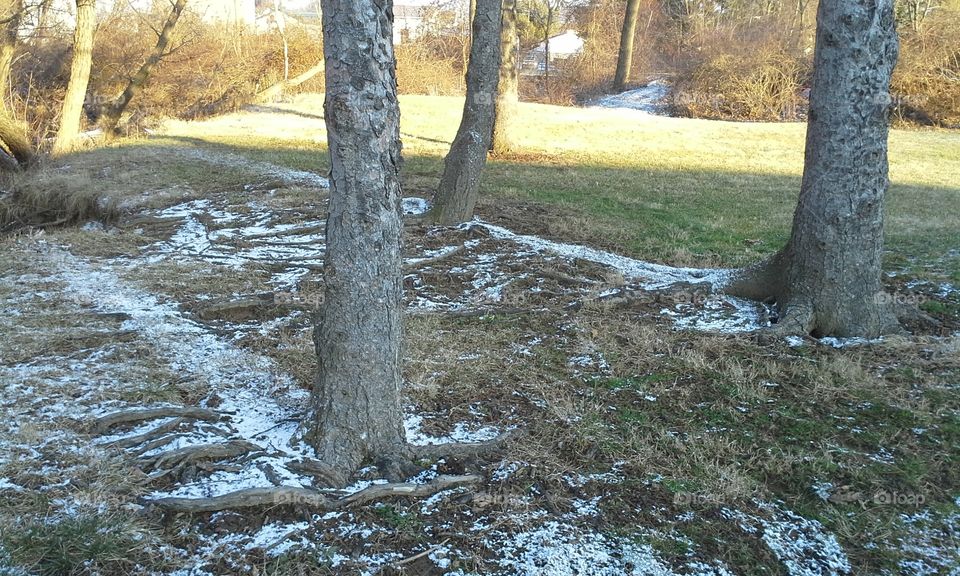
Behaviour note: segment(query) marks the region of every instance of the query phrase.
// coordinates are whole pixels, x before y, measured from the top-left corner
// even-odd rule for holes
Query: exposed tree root
[[[176,418],[147,432],[139,435],[119,439],[106,444],[107,447],[121,449],[129,448],[146,443],[164,436],[180,427],[181,424],[189,420],[185,418]]]
[[[535,308],[507,307],[501,307],[499,308],[480,308],[449,310],[427,309],[422,309],[407,311],[405,314],[409,316],[436,316],[459,317],[473,317],[495,315],[521,315],[525,314],[549,312],[549,310],[543,307]]]
[[[374,485],[343,498],[333,499],[321,492],[311,489],[295,487],[257,488],[245,489],[210,498],[181,498],[173,497],[154,499],[142,499],[144,504],[158,507],[170,512],[185,513],[195,513],[210,512],[232,509],[293,504],[325,510],[331,510],[358,505],[370,501],[391,498],[416,498],[429,496],[446,489],[480,483],[484,478],[479,475],[463,475],[459,476],[440,476],[427,484],[398,483]]]
[[[149,457],[140,457],[142,465],[156,469],[160,469],[168,465],[181,466],[200,460],[230,459],[253,452],[262,450],[261,446],[242,440],[232,440],[224,443],[189,446],[165,452]]]
[[[433,265],[444,260],[460,253],[465,249],[465,245],[460,245],[450,250],[435,256],[422,259],[408,263],[404,263],[403,267],[403,271],[406,272],[414,271],[425,267]]]
[[[208,409],[193,407],[161,407],[163,408],[126,410],[109,414],[96,419],[91,425],[92,431],[102,434],[114,426],[121,424],[126,424],[156,419],[173,417],[187,418],[197,420],[216,421],[223,420],[226,416]]]
[[[516,432],[507,432],[489,441],[472,443],[446,443],[442,444],[409,446],[415,458],[436,459],[455,456],[464,457],[474,457],[480,454],[501,450],[507,441],[515,438]]]

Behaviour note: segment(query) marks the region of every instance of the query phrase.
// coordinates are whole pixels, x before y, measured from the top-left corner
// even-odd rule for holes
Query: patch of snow
[[[818,482],[811,486],[813,491],[821,500],[825,501],[829,501],[832,492],[835,487],[833,483],[829,482]]]
[[[620,93],[607,95],[596,99],[588,103],[588,106],[594,107],[635,110],[653,115],[668,115],[670,107],[669,99],[670,85],[667,81],[658,78],[650,81],[645,86]]]
[[[423,417],[418,414],[407,414],[404,419],[404,426],[406,434],[407,442],[413,445],[435,445],[453,443],[474,443],[492,440],[498,437],[502,432],[495,427],[485,426],[473,429],[465,422],[458,422],[447,436],[435,437],[425,434],[422,430]]]
[[[650,545],[626,539],[602,535],[591,530],[549,520],[536,527],[509,533],[499,530],[492,530],[484,539],[485,546],[497,555],[493,560],[501,568],[496,574],[515,576],[567,576],[574,574],[597,576],[672,576],[676,574],[666,563],[659,559],[656,552]],[[691,562],[685,566],[684,574],[691,576],[731,576],[730,572],[720,563],[710,564]]]
[[[292,417],[294,407],[306,401],[307,392],[296,387],[289,375],[282,373],[271,359],[243,350],[224,340],[203,326],[184,317],[175,305],[162,303],[153,295],[125,283],[106,265],[97,268],[61,249],[50,247],[47,254],[56,264],[50,266],[52,278],[63,283],[65,293],[81,297],[100,312],[125,314],[127,318],[120,328],[137,332],[155,347],[160,357],[166,359],[175,373],[186,374],[205,382],[221,396],[219,411],[232,415],[224,431],[233,436],[255,443],[274,455],[249,459],[239,472],[217,472],[207,480],[181,486],[155,496],[207,497],[219,495],[242,488],[274,486],[260,467],[270,465],[287,486],[309,486],[312,480],[289,471],[283,466],[287,461],[312,456],[310,449],[294,445],[293,438],[296,432],[296,418]],[[223,436],[200,431],[180,441],[178,445],[193,445],[206,443]],[[283,396],[289,407],[278,404],[269,391],[284,390]]]
[[[799,336],[787,335],[784,339],[789,346],[794,347],[800,347],[805,344],[805,340]]]
[[[824,337],[817,340],[820,344],[839,349],[850,347],[866,345],[879,343],[883,341],[882,337],[872,339],[868,339],[860,337],[841,338],[831,337]]]
[[[721,510],[721,516],[729,520],[735,521],[742,530],[749,534],[759,534],[764,543],[784,565],[791,576],[836,576],[848,574],[852,571],[849,561],[834,535],[825,532],[822,523],[808,519],[772,504],[758,502],[758,506],[769,517],[765,518],[747,514],[741,511],[725,508]]]
[[[430,204],[426,199],[415,197],[406,197],[401,200],[402,211],[406,215],[418,215],[425,214],[430,208]]]

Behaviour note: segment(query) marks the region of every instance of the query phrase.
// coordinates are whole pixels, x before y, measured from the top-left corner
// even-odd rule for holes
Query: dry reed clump
[[[9,178],[8,184],[0,195],[0,233],[7,233],[29,227],[46,228],[83,223],[93,220],[108,222],[115,220],[119,214],[116,202],[98,189],[95,182],[88,177],[58,172],[42,171],[16,174]]]

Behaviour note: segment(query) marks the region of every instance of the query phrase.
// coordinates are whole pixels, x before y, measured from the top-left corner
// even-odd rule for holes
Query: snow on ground
[[[38,269],[54,270],[50,276],[21,275],[23,287],[35,286],[29,298],[63,301],[123,318],[120,329],[131,333],[175,374],[198,380],[218,398],[217,410],[229,414],[229,420],[199,428],[158,449],[205,444],[225,437],[253,442],[260,448],[236,468],[153,492],[150,496],[210,497],[242,488],[273,486],[278,478],[286,486],[312,486],[312,479],[292,471],[288,465],[312,453],[295,442],[296,424],[308,397],[270,358],[233,345],[229,338],[186,316],[176,303],[165,301],[125,280],[125,273],[144,263],[166,258],[232,267],[282,262],[271,280],[276,286],[294,289],[308,267],[322,264],[323,240],[318,219],[289,223],[265,207],[249,203],[243,211],[205,199],[183,203],[155,213],[158,218],[180,220],[174,235],[145,248],[142,257],[91,262],[42,241],[35,242]],[[691,561],[679,568],[663,561],[652,547],[637,540],[600,533],[591,528],[589,518],[596,515],[602,495],[576,501],[572,512],[546,520],[542,511],[513,513],[498,518],[478,517],[473,529],[502,575],[562,575],[574,573],[596,575],[730,575],[722,564]],[[730,271],[678,268],[648,263],[588,247],[554,242],[478,221],[459,228],[462,233],[474,226],[487,231],[488,237],[464,241],[456,268],[471,279],[464,294],[438,302],[438,295],[415,283],[411,307],[465,308],[500,300],[511,282],[527,276],[515,273],[536,258],[570,262],[583,261],[610,268],[644,289],[657,290],[678,283],[722,287]],[[759,515],[726,508],[723,516],[749,534],[758,535],[793,576],[844,574],[851,568],[835,537],[825,532],[820,524],[772,504],[758,503]],[[26,383],[45,378],[59,379],[59,386],[79,390],[74,405],[41,408],[34,414],[53,409],[79,420],[121,409],[122,403],[97,401],[98,395],[84,393],[93,382],[100,389],[126,381],[120,374],[136,371],[135,363],[112,365],[99,361],[110,349],[95,351],[82,359],[44,358],[43,365],[31,362],[0,366],[5,396],[29,397],[33,389]],[[192,560],[191,574],[204,574],[198,567],[227,551],[265,549],[270,556],[318,546],[304,533],[320,525],[360,539],[373,528],[351,523],[352,515],[337,513],[302,522],[270,523],[249,534],[197,535],[203,544]],[[735,299],[719,298],[702,308],[683,303],[662,312],[683,328],[722,331],[756,329],[758,311]],[[421,445],[451,442],[476,442],[495,438],[502,429],[465,422],[444,423],[449,433],[433,437],[423,432],[424,416],[414,412],[404,418],[408,441]],[[366,564],[367,574],[403,557],[397,553],[333,554],[332,566]],[[607,473],[569,475],[563,479],[573,489],[590,483],[616,484],[624,480],[620,462]],[[441,544],[429,554],[440,570],[467,553]],[[167,421],[156,421],[99,439],[100,444],[140,434]],[[406,260],[408,265],[452,253],[456,245],[421,251],[424,255]],[[502,483],[526,465],[522,462],[507,462],[492,475]],[[422,213],[428,203],[409,198],[404,207],[407,213]],[[24,489],[7,478],[1,478],[0,490],[18,491]],[[318,177],[295,173],[285,176],[316,184]],[[357,491],[379,480],[362,479],[347,490]],[[424,501],[425,510],[440,503],[447,494]],[[438,472],[429,470],[412,481],[427,481]],[[923,556],[930,566],[939,566],[932,552]],[[4,309],[16,311],[18,301],[6,300]],[[924,518],[910,518],[903,522],[920,526]],[[578,363],[603,361],[587,354]],[[90,379],[94,366],[103,378]]]
[[[589,102],[587,106],[594,107],[621,109],[627,109],[639,111],[654,115],[668,115],[670,110],[669,96],[671,87],[667,81],[661,78],[656,78],[649,81],[645,86],[620,93],[603,96]]]
[[[784,565],[791,576],[836,576],[850,573],[851,567],[848,558],[833,535],[825,532],[821,522],[804,518],[792,512],[770,503],[758,502],[758,506],[768,517],[753,516],[740,511],[727,508],[720,511],[723,517],[736,523],[745,534],[759,534],[766,545]]]

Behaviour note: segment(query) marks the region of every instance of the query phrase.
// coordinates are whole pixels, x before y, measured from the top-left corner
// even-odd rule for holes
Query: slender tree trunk
[[[22,0],[0,0],[0,17],[4,21],[0,31],[0,88],[3,92],[0,96],[0,144],[7,154],[0,168],[8,170],[22,168],[32,163],[36,157],[26,129],[15,117],[12,109],[7,101],[12,63],[19,40],[18,36],[23,10]]]
[[[150,55],[134,75],[130,79],[123,92],[115,100],[103,107],[101,114],[100,123],[105,135],[109,138],[116,134],[120,119],[130,103],[144,88],[155,66],[161,61],[165,54],[172,38],[174,29],[187,4],[187,0],[176,0],[162,28],[155,46]]]
[[[492,136],[497,90],[500,68],[500,43],[501,9],[500,0],[478,0],[475,18],[473,24],[473,40],[467,75],[467,91],[461,123],[445,162],[444,170],[430,215],[431,219],[442,225],[453,225],[472,219],[479,192],[480,177],[485,164]]]
[[[507,153],[514,147],[511,138],[511,125],[516,112],[519,99],[518,94],[518,65],[519,41],[516,22],[517,18],[516,0],[503,0],[501,13],[502,17],[500,36],[500,63],[492,143],[492,150],[497,153]]]
[[[640,5],[640,0],[627,0],[625,15],[621,32],[620,44],[613,86],[615,92],[622,92],[630,78],[637,22]]]
[[[363,462],[376,462],[387,475],[395,475],[397,462],[403,460],[406,448],[400,400],[401,374],[402,302],[401,247],[402,225],[399,176],[401,154],[394,54],[392,42],[392,8],[389,0],[323,0],[324,55],[327,61],[325,112],[331,167],[331,187],[324,270],[325,296],[315,334],[319,368],[303,438],[314,447],[319,458],[334,470],[330,482],[342,485]]]
[[[0,96],[0,105],[6,106],[8,96],[10,88],[10,77],[13,60],[19,39],[18,37],[23,10],[23,0],[0,0],[0,19],[3,23],[0,32],[0,88],[3,92]]]
[[[728,292],[762,300],[775,300],[780,312],[778,332],[823,335],[872,337],[898,328],[880,284],[883,234],[883,199],[888,186],[887,138],[890,101],[889,84],[898,51],[892,0],[822,0],[817,11],[817,33],[803,178],[791,236],[786,248],[769,260],[743,272],[728,288]]]
[[[52,151],[54,155],[70,152],[76,145],[91,68],[93,40],[95,24],[95,0],[76,0],[76,26],[70,77],[61,111],[60,124]]]
[[[544,91],[547,98],[549,98],[550,92],[550,40],[553,17],[553,6],[550,0],[546,1],[547,14],[544,38]]]

